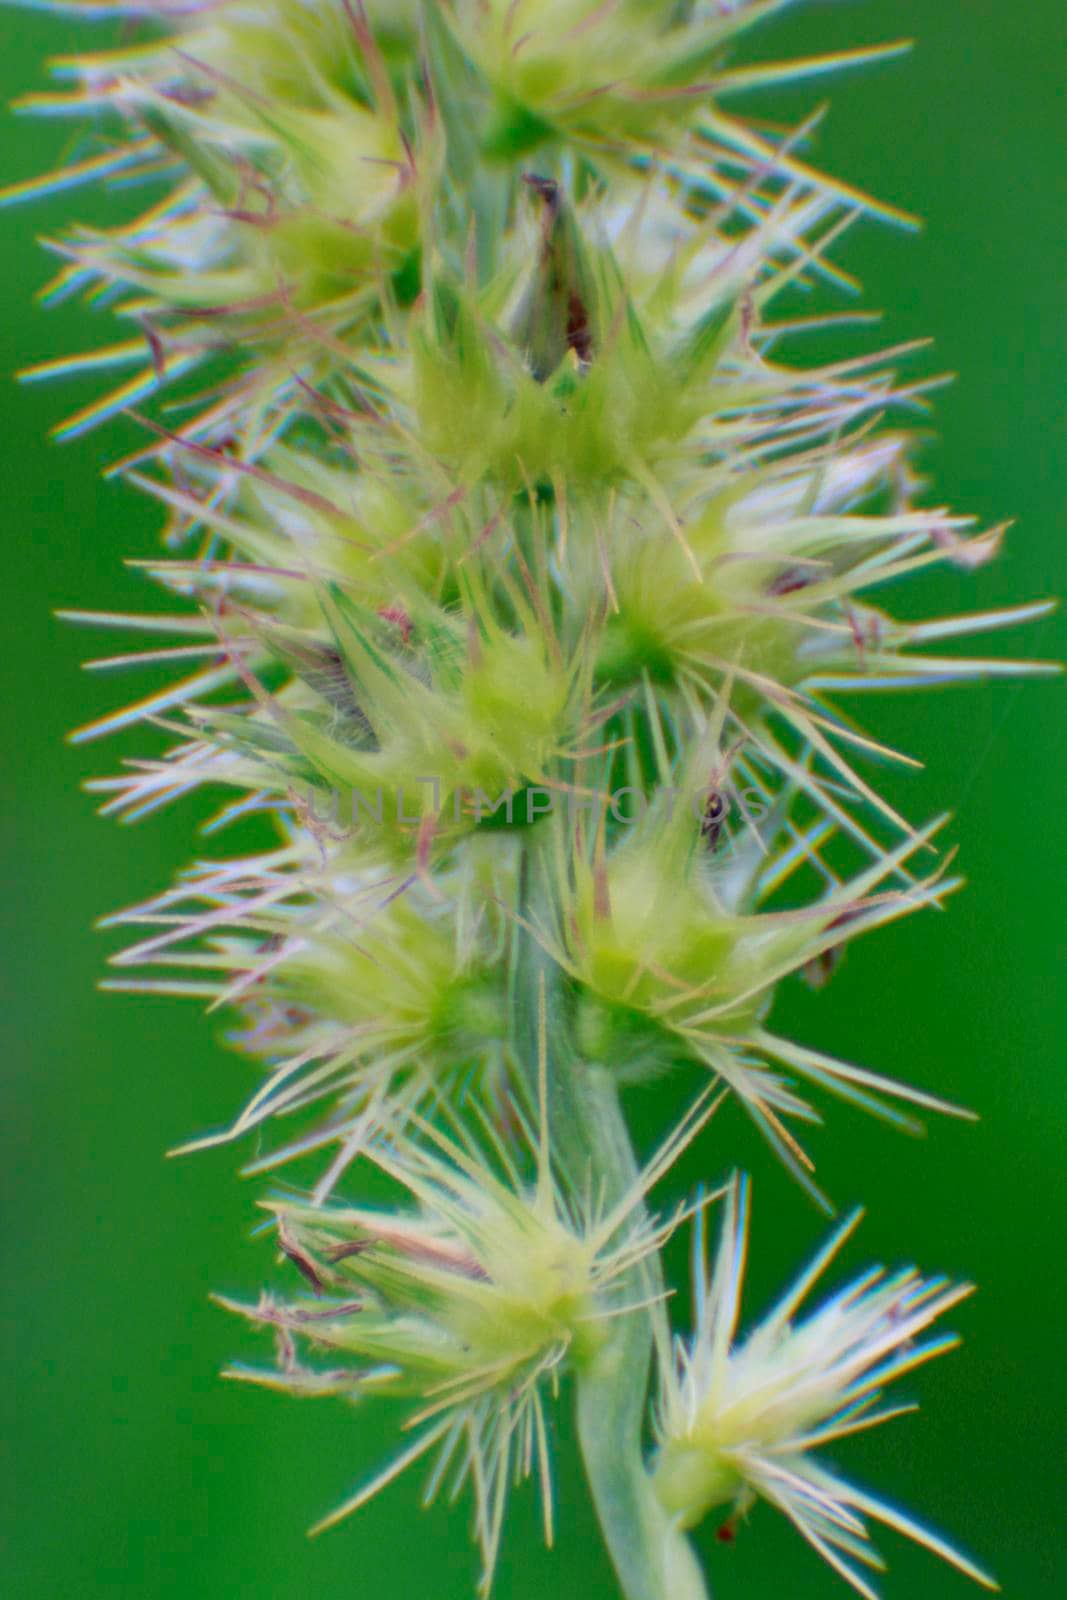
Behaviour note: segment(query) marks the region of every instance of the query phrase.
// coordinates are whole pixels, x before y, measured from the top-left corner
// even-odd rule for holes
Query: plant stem
[[[643,1459],[642,1438],[652,1347],[652,1325],[647,1314],[636,1313],[615,1318],[610,1340],[577,1380],[577,1420],[583,1457],[602,1532],[626,1600],[705,1600],[708,1592],[700,1567],[688,1542],[655,1497]],[[608,1201],[629,1189],[637,1178],[636,1164],[614,1084],[604,1070],[585,1068],[579,1094],[589,1155],[608,1192]],[[656,1271],[646,1264],[634,1270],[635,1280],[640,1280],[640,1299],[655,1288]]]
[[[577,1377],[577,1416],[579,1437],[592,1497],[625,1600],[707,1600],[708,1589],[690,1545],[655,1497],[643,1458],[643,1435],[653,1342],[651,1312],[637,1311],[610,1320],[611,1337]],[[531,1096],[536,1096],[540,1054],[541,996],[545,1003],[549,1119],[556,1158],[580,1191],[591,1176],[593,1189],[608,1207],[632,1192],[640,1177],[614,1080],[604,1068],[588,1066],[576,1057],[571,1034],[567,988],[559,969],[529,931],[530,919],[552,925],[547,902],[548,864],[536,838],[524,845],[519,903],[526,924],[516,935],[510,1002],[512,1051]],[[628,1300],[641,1303],[663,1291],[658,1256],[635,1265],[623,1290]]]

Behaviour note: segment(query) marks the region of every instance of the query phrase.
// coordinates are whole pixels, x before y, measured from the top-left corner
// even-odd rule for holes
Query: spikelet
[[[923,1336],[933,1323],[970,1294],[974,1286],[924,1278],[912,1268],[889,1274],[877,1267],[861,1274],[816,1309],[802,1314],[800,1306],[856,1227],[859,1212],[841,1226],[773,1309],[743,1338],[737,1336],[748,1241],[748,1184],[735,1179],[729,1190],[718,1253],[710,1275],[704,1255],[703,1216],[698,1219],[694,1253],[696,1321],[692,1342],[678,1341],[674,1355],[665,1355],[657,1427],[659,1443],[655,1469],[656,1492],[689,1526],[715,1507],[732,1507],[724,1527],[729,1537],[758,1497],[782,1512],[820,1555],[867,1600],[878,1598],[864,1571],[885,1566],[869,1539],[865,1517],[875,1520],[915,1540],[988,1589],[998,1586],[966,1557],[904,1512],[860,1489],[820,1462],[814,1451],[917,1409],[912,1405],[882,1406],[886,1386],[957,1345],[954,1335]]]
[[[642,1208],[647,1193],[712,1116],[717,1104],[704,1094],[616,1204],[608,1206],[590,1183],[579,1193],[560,1180],[547,1115],[546,1055],[542,1046],[538,1114],[532,1128],[514,1105],[509,1128],[450,1133],[413,1119],[411,1133],[384,1128],[365,1144],[365,1156],[405,1192],[408,1208],[385,1211],[289,1200],[269,1202],[280,1250],[312,1292],[295,1302],[264,1295],[256,1305],[223,1304],[276,1335],[276,1369],[233,1368],[230,1377],[299,1395],[390,1396],[412,1403],[405,1426],[414,1441],[313,1531],[331,1526],[356,1510],[418,1459],[434,1455],[426,1501],[449,1479],[452,1499],[470,1483],[483,1565],[481,1591],[491,1586],[511,1483],[535,1475],[539,1483],[545,1538],[553,1542],[554,1514],[548,1411],[564,1376],[594,1362],[614,1321],[644,1314],[658,1302],[636,1301],[629,1288],[636,1268],[657,1252],[687,1214],[686,1207],[655,1221]],[[304,1347],[331,1364],[307,1365]]]

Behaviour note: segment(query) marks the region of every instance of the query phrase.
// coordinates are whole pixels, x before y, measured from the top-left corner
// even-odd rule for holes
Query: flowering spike
[[[802,335],[874,320],[835,302],[858,287],[838,258],[857,220],[914,221],[807,162],[823,109],[786,128],[751,124],[735,109],[742,93],[899,55],[901,44],[748,65],[736,48],[790,0],[39,0],[69,20],[121,18],[118,44],[63,56],[20,109],[97,129],[55,172],[9,184],[0,206],[97,184],[149,195],[139,212],[69,227],[49,243],[61,266],[40,299],[114,311],[120,329],[98,349],[33,362],[21,379],[85,378],[91,391],[54,432],[73,439],[127,414],[143,438],[106,471],[140,491],[162,519],[163,552],[129,564],[164,593],[161,610],[63,614],[121,637],[86,664],[98,674],[132,673],[128,704],[109,698],[75,740],[148,726],[162,744],[91,785],[104,813],[132,823],[202,789],[216,797],[207,854],[164,890],[104,922],[130,936],[106,988],[198,998],[235,1019],[229,1038],[260,1074],[232,1122],[180,1145],[182,1152],[246,1138],[245,1173],[287,1165],[296,1195],[267,1203],[294,1297],[267,1292],[244,1315],[275,1335],[276,1371],[234,1366],[233,1377],[302,1395],[391,1396],[408,1406],[398,1453],[321,1525],[330,1526],[425,1456],[428,1498],[471,1485],[486,1590],[497,1562],[512,1478],[539,1480],[547,1540],[555,1528],[548,1408],[568,1377],[592,1492],[626,1600],[704,1600],[704,1581],[680,1526],[725,1505],[724,1541],[755,1495],[780,1506],[830,1564],[870,1597],[868,1519],[883,1520],[987,1582],[945,1543],[817,1464],[816,1447],[889,1418],[875,1392],[948,1344],[917,1337],[965,1292],[913,1274],[870,1274],[800,1321],[800,1303],[854,1224],[845,1227],[754,1334],[738,1338],[748,1187],[734,1183],[715,1270],[703,1265],[704,1198],[647,1210],[730,1093],[804,1188],[826,1206],[797,1126],[821,1120],[807,1087],[910,1130],[917,1109],[969,1116],[937,1095],[780,1035],[770,1012],[792,977],[825,988],[851,940],[945,899],[961,882],[882,775],[920,766],[852,717],[863,693],[1049,673],[1053,664],[962,651],[960,642],[1042,618],[1049,603],[897,618],[890,597],[941,565],[976,587],[1005,537],[935,503],[918,473],[915,435],[942,380],[915,372],[921,341],[805,363]],[[642,1168],[631,1151],[619,1086],[687,1073],[697,1096]],[[695,1216],[696,1334],[670,1359],[662,1246],[685,1216]],[[652,1343],[661,1344],[660,1452],[650,1475],[642,1450]],[[360,1178],[374,1166],[395,1199],[377,1211],[359,1202]]]

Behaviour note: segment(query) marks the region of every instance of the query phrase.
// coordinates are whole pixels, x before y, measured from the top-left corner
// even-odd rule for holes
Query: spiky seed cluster
[[[776,986],[789,973],[811,970],[829,956],[837,957],[852,938],[924,907],[936,906],[959,883],[936,872],[902,890],[885,885],[915,851],[928,844],[934,829],[905,842],[861,872],[797,909],[766,910],[767,895],[788,877],[804,854],[792,849],[756,859],[756,884],[717,870],[714,852],[709,855],[707,815],[694,815],[693,796],[704,796],[693,773],[683,790],[662,795],[608,857],[598,857],[595,847],[575,861],[573,894],[564,898],[564,940],[550,948],[562,968],[572,973],[578,989],[576,1028],[584,1057],[644,1077],[685,1061],[704,1067],[734,1091],[780,1156],[814,1194],[810,1160],[783,1119],[818,1120],[812,1109],[769,1064],[782,1063],[807,1082],[904,1126],[911,1120],[885,1101],[885,1095],[952,1114],[958,1109],[925,1093],[776,1036],[765,1024]],[[705,746],[694,766],[726,772]]]
[[[287,1383],[347,1391],[365,1378],[312,1376],[296,1362],[292,1336],[379,1363],[436,1418],[413,1449],[462,1450],[490,1571],[511,1467],[545,1459],[541,1379],[590,1360],[607,1304],[658,1298],[656,1269],[619,1244],[603,1228],[597,1143],[572,1130],[558,1152],[566,1193],[595,1196],[576,1211],[540,1168],[533,1198],[438,1127],[472,1117],[503,1147],[528,1103],[539,989],[546,1080],[580,1108],[588,1084],[688,1066],[737,1094],[786,1163],[814,1188],[790,1122],[817,1118],[785,1072],[901,1122],[884,1095],[951,1110],[932,1097],[779,1037],[767,1021],[777,985],[795,971],[822,983],[848,940],[946,895],[956,882],[926,864],[935,828],[914,831],[869,777],[869,760],[894,757],[836,708],[835,695],[1035,671],[1028,663],[940,654],[943,642],[1040,615],[1042,604],[911,623],[873,603],[887,585],[947,561],[969,572],[994,556],[1001,538],[928,503],[905,426],[933,386],[898,376],[907,347],[804,368],[791,339],[836,318],[798,314],[797,291],[841,280],[830,251],[856,217],[886,211],[798,159],[812,125],[771,137],[729,111],[733,91],[826,70],[835,58],[744,69],[727,47],[784,0],[651,6],[634,0],[226,1],[208,5],[56,3],[70,15],[123,17],[121,46],[55,62],[60,87],[25,108],[96,118],[83,160],[0,195],[7,203],[88,181],[153,187],[146,210],[124,225],[74,228],[52,243],[65,264],[45,297],[109,302],[125,331],[117,345],[31,369],[26,379],[133,366],[136,374],[61,426],[67,437],[153,398],[145,446],[116,469],[164,508],[166,554],[145,565],[173,605],[137,617],[74,613],[83,622],[148,632],[149,647],[92,663],[103,670],[173,663],[190,674],[81,730],[86,740],[140,722],[175,742],[93,787],[128,821],[203,787],[225,795],[212,831],[263,813],[278,827],[271,848],[199,863],[171,889],[113,920],[140,929],[117,986],[205,996],[243,1018],[236,1040],[266,1074],[225,1138],[286,1118],[288,1134],[259,1164],[325,1154],[310,1205],[275,1207],[280,1244],[326,1302],[257,1312],[280,1330]],[[422,1210],[389,1218],[325,1204],[363,1150],[408,1188]],[[859,1501],[807,1478],[806,1532],[831,1560],[860,1550]],[[903,1281],[818,1326],[868,1351],[865,1316],[912,1319],[918,1285]],[[684,1376],[667,1388],[662,1486],[681,1403],[705,1369],[700,1332]],[[753,1366],[717,1310],[714,1359],[734,1378]],[[732,1454],[702,1468],[715,1491],[749,1482]],[[804,1341],[778,1329],[787,1388]],[[767,1448],[801,1425],[776,1413]]]
[[[732,127],[716,103],[744,86],[798,76],[796,62],[746,70],[728,67],[728,50],[737,38],[790,0],[741,0],[737,3],[650,6],[638,0],[490,0],[483,4],[461,0],[444,11],[445,25],[476,68],[478,89],[491,106],[483,139],[487,154],[507,158],[562,140],[594,162],[628,167],[637,153],[671,158],[692,139],[699,144]],[[823,71],[835,58],[807,63],[807,71]],[[844,61],[893,52],[858,52]]]
[[[520,1124],[502,1133],[486,1123],[479,1138],[461,1130],[451,1135],[414,1118],[419,1143],[403,1131],[379,1130],[364,1144],[365,1157],[402,1188],[412,1207],[387,1212],[312,1203],[269,1202],[279,1247],[311,1292],[287,1303],[265,1294],[256,1305],[230,1307],[276,1335],[276,1369],[233,1368],[232,1377],[301,1395],[394,1395],[415,1402],[404,1426],[415,1434],[411,1445],[321,1524],[326,1527],[355,1511],[408,1466],[433,1452],[435,1459],[426,1495],[430,1499],[450,1476],[453,1499],[469,1479],[475,1498],[475,1528],[483,1554],[483,1592],[491,1585],[510,1484],[536,1472],[540,1484],[545,1537],[551,1545],[554,1521],[547,1400],[558,1397],[561,1373],[594,1361],[612,1321],[647,1310],[627,1293],[635,1268],[656,1252],[682,1220],[682,1211],[656,1224],[643,1211],[643,1198],[716,1109],[704,1095],[617,1205],[605,1205],[603,1196],[570,1194],[554,1168],[546,1109],[546,1077],[541,1069],[539,1125],[527,1135]],[[305,1345],[320,1358],[314,1367],[301,1358]]]
[[[861,1219],[858,1212],[831,1236],[827,1244],[771,1311],[742,1338],[738,1335],[749,1226],[748,1184],[736,1179],[729,1189],[719,1248],[710,1276],[705,1258],[702,1218],[696,1229],[694,1259],[695,1325],[691,1341],[678,1343],[662,1363],[655,1484],[662,1501],[689,1526],[717,1507],[730,1506],[728,1529],[760,1498],[782,1511],[804,1537],[866,1600],[878,1600],[862,1569],[881,1570],[884,1564],[870,1542],[864,1517],[878,1521],[916,1540],[989,1589],[997,1586],[969,1560],[908,1515],[854,1486],[822,1463],[812,1452],[847,1436],[882,1424],[916,1408],[881,1405],[887,1385],[956,1345],[954,1336],[922,1337],[933,1323],[972,1292],[972,1286],[925,1278],[912,1268],[889,1274],[877,1267],[860,1275],[813,1311],[801,1314],[801,1306]]]
[[[146,34],[118,49],[55,60],[62,89],[25,97],[23,108],[56,117],[95,111],[105,116],[112,148],[12,192],[14,198],[101,178],[162,184],[165,194],[134,221],[114,229],[80,229],[54,244],[67,263],[44,295],[50,301],[81,292],[95,300],[120,284],[125,292],[117,310],[136,336],[87,358],[89,368],[143,363],[140,375],[72,419],[62,431],[69,436],[128,406],[158,384],[239,354],[240,376],[229,381],[225,401],[208,407],[201,420],[222,429],[295,383],[308,364],[317,374],[330,368],[329,345],[417,285],[418,182],[435,183],[432,133],[419,141],[424,171],[414,170],[408,121],[414,108],[399,103],[381,45],[372,39],[360,6],[267,0],[267,4],[175,7],[147,0],[143,5],[61,6],[55,9],[141,18]],[[77,360],[42,370],[78,370]]]

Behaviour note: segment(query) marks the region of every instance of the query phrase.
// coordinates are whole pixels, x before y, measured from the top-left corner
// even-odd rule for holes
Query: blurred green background
[[[44,436],[82,392],[16,388],[6,380],[19,366],[100,337],[86,312],[33,310],[30,297],[48,270],[33,238],[95,202],[81,196],[3,215],[0,348],[6,649],[3,805],[7,1146],[3,1161],[4,1590],[19,1600],[337,1595],[457,1600],[472,1593],[476,1569],[465,1510],[418,1512],[415,1481],[405,1480],[341,1530],[310,1544],[303,1534],[391,1446],[392,1413],[299,1402],[230,1387],[215,1376],[246,1335],[207,1299],[210,1289],[253,1292],[270,1269],[269,1249],[250,1240],[254,1195],[226,1152],[166,1163],[164,1149],[223,1117],[245,1091],[247,1072],[193,1007],[101,995],[93,989],[109,946],[89,929],[94,916],[160,886],[194,849],[189,810],[125,830],[95,819],[78,780],[109,771],[131,744],[71,751],[63,733],[114,702],[126,686],[82,676],[78,662],[100,642],[52,621],[55,606],[137,607],[143,584],[120,560],[154,550],[154,513],[97,475],[124,442],[121,429],[59,449]],[[978,1279],[982,1294],[958,1315],[965,1349],[913,1379],[924,1414],[839,1450],[838,1460],[947,1530],[999,1573],[1006,1594],[1031,1599],[1065,1593],[1065,1315],[1063,1053],[1067,1008],[1063,933],[1067,698],[1061,685],[1042,683],[869,705],[876,726],[930,761],[906,792],[913,816],[958,807],[954,832],[971,886],[946,912],[886,931],[854,952],[826,995],[783,992],[778,1017],[807,1039],[977,1106],[978,1127],[944,1123],[911,1142],[835,1106],[817,1144],[821,1175],[841,1204],[868,1198],[872,1211],[849,1261],[902,1258]],[[864,225],[844,253],[886,315],[886,340],[936,333],[936,363],[961,375],[940,401],[941,442],[928,455],[944,499],[989,521],[1019,517],[1004,560],[975,579],[949,574],[926,586],[920,605],[994,604],[1067,590],[1067,35],[1062,0],[834,0],[804,5],[758,38],[767,56],[913,34],[920,44],[912,58],[838,80],[817,155],[838,172],[929,219],[919,238]],[[501,1597],[614,1594],[560,1411],[561,1535],[554,1555],[541,1549],[528,1492],[516,1497],[498,1583]],[[737,1115],[727,1112],[676,1182],[716,1175],[738,1152],[757,1167],[751,1310],[820,1236],[821,1221],[767,1160]],[[757,1511],[732,1550],[709,1546],[718,1600],[828,1596],[846,1591],[769,1511]],[[0,15],[2,98],[38,82],[43,54],[76,43],[68,23],[9,8]],[[962,1596],[966,1581],[888,1535],[888,1596]],[[4,177],[24,177],[49,165],[70,130],[3,118]],[[1023,641],[1035,654],[1067,655],[1056,618]],[[646,1136],[664,1119],[661,1088],[631,1101]],[[795,116],[814,96],[794,93],[752,111]]]

